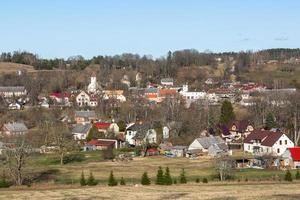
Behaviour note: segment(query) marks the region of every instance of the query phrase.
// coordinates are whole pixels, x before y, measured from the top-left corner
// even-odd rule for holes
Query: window
[[[248,145],[248,150],[250,150],[250,145]]]
[[[268,147],[266,150],[267,154],[269,150],[269,149]]]
[[[278,153],[280,153],[280,149],[278,147],[277,152]]]
[[[285,140],[285,145],[287,145],[287,140]]]
[[[279,144],[282,145],[282,140],[281,141],[280,139]]]

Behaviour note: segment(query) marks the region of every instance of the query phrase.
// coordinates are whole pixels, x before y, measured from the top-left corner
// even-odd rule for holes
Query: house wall
[[[198,149],[203,151],[204,152],[208,150],[205,150],[201,144],[195,139],[190,145],[189,144],[188,150],[193,150]]]
[[[135,145],[135,140],[132,138],[136,135],[136,131],[128,130],[126,132],[125,138],[126,142],[127,142],[131,145]]]
[[[157,143],[157,134],[155,130],[153,129],[151,129],[147,131],[147,134],[145,139],[147,139],[149,143]]]
[[[168,139],[169,137],[169,128],[166,126],[164,126],[163,129],[163,139]]]
[[[285,151],[287,148],[294,147],[294,144],[284,133],[272,147],[264,146],[263,146],[259,144],[254,144],[244,143],[244,151],[251,153],[254,153],[253,147],[255,146],[259,146],[261,149],[260,153],[263,154],[272,154],[277,156],[281,156]],[[280,142],[281,140],[281,144]]]

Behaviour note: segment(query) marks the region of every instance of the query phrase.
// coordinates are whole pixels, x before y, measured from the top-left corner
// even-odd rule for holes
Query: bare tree
[[[55,124],[54,124],[50,131],[52,136],[53,144],[57,146],[57,153],[59,154],[60,160],[60,164],[62,165],[65,163],[63,162],[65,154],[69,151],[73,150],[76,146],[72,138],[72,136],[67,126],[63,124],[59,123]]]
[[[223,181],[227,179],[231,176],[232,176],[233,161],[228,157],[220,157],[215,160],[215,164],[216,170],[218,173],[220,180]]]
[[[25,143],[25,141],[24,137],[20,137],[15,143],[15,146],[11,147],[7,147],[4,152],[5,158],[6,156],[7,167],[10,175],[16,185],[22,185],[24,180],[24,168],[26,164],[28,158],[30,154],[31,150],[30,146]]]

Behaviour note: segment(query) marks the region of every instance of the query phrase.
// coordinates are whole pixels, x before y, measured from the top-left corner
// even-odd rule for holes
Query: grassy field
[[[300,197],[300,183],[275,183],[265,182],[257,184],[258,183],[229,183],[225,184],[215,183],[202,184],[204,183],[180,185],[166,186],[158,186],[154,185],[148,186],[134,185],[110,187],[106,186],[84,187],[57,187],[55,188],[46,186],[35,188],[12,188],[4,190],[0,190],[0,199],[19,199],[23,200],[48,199],[53,199],[57,200],[64,199],[74,200],[111,199],[116,200],[120,199],[124,200],[129,199],[135,199],[152,200],[167,199],[172,200],[176,199],[189,200],[195,199],[218,200],[266,200],[279,200],[283,199],[288,200],[298,200]]]
[[[110,171],[113,170],[115,177],[119,180],[122,176],[129,183],[134,184],[140,182],[141,176],[146,171],[152,180],[155,180],[158,167],[160,166],[164,168],[169,167],[173,178],[177,180],[183,167],[184,168],[189,182],[194,182],[198,177],[201,181],[204,177],[209,179],[209,181],[217,181],[216,172],[214,165],[214,160],[205,156],[196,159],[182,158],[167,158],[162,156],[148,157],[135,157],[132,161],[122,162],[104,161],[101,155],[101,152],[96,151],[87,153],[81,152],[85,155],[85,160],[80,162],[75,162],[63,165],[64,166],[59,165],[59,161],[56,155],[39,155],[33,156],[27,164],[26,169],[27,174],[36,182],[41,183],[66,184],[78,184],[82,170],[87,177],[91,171],[101,185],[106,185]],[[234,172],[234,177],[236,181],[243,181],[247,180],[251,181],[276,180],[283,179],[285,171],[273,169],[264,170],[258,169],[236,169]],[[240,157],[243,155],[239,152],[235,152],[233,157]],[[0,171],[4,167],[0,165]]]
[[[9,74],[10,73],[15,73],[19,70],[25,70],[30,73],[30,72],[34,72],[36,71],[33,67],[33,66],[21,64],[5,62],[0,62],[0,74],[3,73]]]

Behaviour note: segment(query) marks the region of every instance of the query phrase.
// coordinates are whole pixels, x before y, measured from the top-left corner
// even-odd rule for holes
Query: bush
[[[180,183],[182,184],[186,184],[187,182],[185,175],[185,172],[183,168],[182,171],[180,175]]]
[[[290,171],[288,169],[285,175],[285,179],[283,180],[291,182],[292,180],[292,176]]]
[[[5,178],[4,176],[1,180],[0,178],[0,188],[6,188],[10,187],[9,183],[8,183]]]
[[[108,186],[117,186],[118,184],[118,183],[115,179],[113,173],[113,171],[111,171],[108,182]]]
[[[90,174],[87,180],[86,184],[90,186],[94,186],[98,184],[98,183],[95,179],[91,171]]]
[[[63,162],[65,164],[76,162],[81,162],[85,160],[85,156],[82,154],[69,154],[65,156],[64,155]]]
[[[164,185],[164,178],[163,171],[161,167],[160,166],[157,172],[156,180],[156,184],[158,185]]]
[[[165,185],[172,185],[172,178],[171,177],[169,168],[167,166],[165,173],[164,178],[163,176],[163,181]]]
[[[83,186],[87,185],[83,171],[82,172],[80,180],[80,185]]]
[[[151,183],[151,182],[147,174],[147,172],[144,172],[141,179],[141,184],[144,185],[150,185]]]
[[[174,184],[177,184],[177,180],[175,178],[173,181]]]
[[[200,179],[198,178],[196,178],[195,182],[198,183],[200,182]]]
[[[123,177],[121,177],[120,184],[121,185],[126,185],[125,181]]]
[[[297,180],[300,180],[300,174],[298,169],[295,176],[296,181]]]
[[[208,179],[207,178],[203,178],[202,181],[202,183],[208,183]]]

